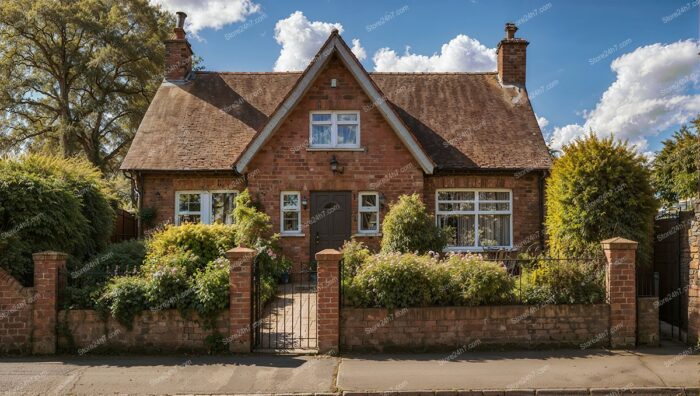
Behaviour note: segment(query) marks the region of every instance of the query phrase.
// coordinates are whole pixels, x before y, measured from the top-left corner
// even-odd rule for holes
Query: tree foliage
[[[114,169],[121,160],[150,101],[162,78],[164,58],[163,40],[167,38],[171,17],[145,0],[14,0],[0,2],[0,114],[0,148],[8,150],[28,149],[37,152],[48,152],[65,156],[81,155],[103,171]]]
[[[546,190],[546,224],[551,254],[565,256],[590,256],[600,251],[600,241],[612,237],[619,236],[640,242],[640,263],[650,259],[652,228],[657,205],[649,182],[650,172],[646,167],[644,159],[625,144],[617,142],[611,137],[601,139],[592,134],[564,147],[562,156],[555,160]]]
[[[681,200],[697,197],[698,191],[698,162],[700,158],[700,116],[693,121],[695,131],[684,125],[679,131],[673,134],[672,138],[664,141],[662,150],[658,153],[653,163],[652,174],[652,183],[663,204],[667,206],[671,206]]]

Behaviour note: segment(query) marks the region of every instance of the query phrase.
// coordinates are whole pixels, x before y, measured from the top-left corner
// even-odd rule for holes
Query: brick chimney
[[[504,85],[514,85],[524,87],[526,80],[526,48],[529,43],[525,40],[520,38],[515,38],[515,33],[518,29],[514,23],[506,23],[505,28],[505,38],[499,42],[497,49],[497,69],[500,82]]]
[[[169,39],[165,41],[166,52],[165,69],[165,78],[168,80],[174,80],[181,81],[186,80],[192,69],[192,57],[193,53],[190,45],[186,38],[186,34],[184,28],[184,23],[187,15],[183,12],[177,12],[177,24],[173,31],[173,33]]]

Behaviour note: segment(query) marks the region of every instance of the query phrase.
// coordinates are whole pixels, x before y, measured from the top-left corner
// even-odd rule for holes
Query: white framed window
[[[175,224],[179,225],[185,223],[224,224],[233,224],[233,210],[235,206],[235,199],[238,194],[238,191],[228,190],[216,190],[214,191],[182,191],[176,192],[176,203]]]
[[[493,189],[445,189],[436,191],[436,220],[438,227],[451,230],[448,241],[448,250],[483,250],[487,248],[512,248],[512,194],[511,190]]]
[[[280,198],[281,226],[281,234],[296,234],[301,233],[301,202],[300,192],[296,191],[283,191]]]
[[[310,113],[310,126],[309,143],[311,148],[358,148],[360,145],[360,111],[318,111]]]
[[[379,194],[376,192],[360,192],[358,195],[358,233],[378,233],[379,229],[380,219],[379,220],[380,213]]]

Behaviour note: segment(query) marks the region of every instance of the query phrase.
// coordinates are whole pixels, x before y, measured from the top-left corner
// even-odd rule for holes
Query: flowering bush
[[[130,329],[132,322],[134,316],[144,310],[147,306],[147,283],[144,278],[137,276],[127,276],[123,277],[115,277],[109,282],[96,302],[98,310],[104,313],[109,313],[121,323]]]
[[[212,321],[222,310],[226,308],[229,298],[229,278],[230,262],[225,258],[218,258],[208,264],[204,270],[201,270],[196,274],[193,286],[194,295],[193,298],[193,309],[203,318]]]

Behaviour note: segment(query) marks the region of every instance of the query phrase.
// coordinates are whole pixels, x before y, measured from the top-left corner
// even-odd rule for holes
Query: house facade
[[[506,36],[498,45],[498,71],[489,73],[367,73],[337,31],[333,31],[304,72],[277,73],[192,72],[192,52],[183,30],[184,14],[180,14],[172,39],[166,41],[166,76],[147,112],[121,168],[133,181],[140,207],[155,210],[154,224],[192,222],[232,222],[233,197],[245,188],[271,218],[273,231],[280,234],[284,253],[298,263],[307,264],[317,250],[339,247],[351,237],[378,249],[381,239],[381,223],[391,203],[403,194],[419,193],[438,225],[453,230],[448,250],[477,251],[492,249],[522,250],[543,245],[544,178],[552,163],[525,89],[526,41],[515,37],[516,26],[506,24]]]

